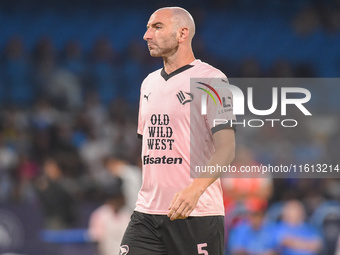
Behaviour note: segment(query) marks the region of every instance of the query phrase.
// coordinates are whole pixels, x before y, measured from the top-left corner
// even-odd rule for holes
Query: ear
[[[184,27],[180,29],[179,30],[179,34],[178,41],[179,43],[183,42],[187,39],[189,35],[189,31],[188,28]]]

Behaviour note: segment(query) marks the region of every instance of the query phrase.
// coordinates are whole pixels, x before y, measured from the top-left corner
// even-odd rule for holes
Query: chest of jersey
[[[179,79],[176,77],[171,78],[171,83],[170,81],[166,81],[161,77],[153,81],[147,82],[144,87],[142,93],[142,111],[143,117],[153,113],[157,113],[172,114],[179,116],[186,113],[190,108],[190,104],[193,100],[193,96],[190,92],[190,78],[183,79]]]
[[[166,151],[170,152],[178,149],[180,144],[183,145],[183,140],[190,138],[190,105],[193,100],[193,96],[190,92],[190,78],[185,76],[178,77],[173,77],[167,81],[160,77],[144,84],[143,85],[141,93],[141,119],[143,127],[143,141],[148,151]]]
[[[166,81],[161,77],[151,82],[146,83],[142,91],[141,116],[146,126],[167,126],[176,124],[177,125],[183,124],[190,120],[190,105],[193,100],[193,96],[190,92],[190,78],[178,79],[177,77],[173,77],[171,81]]]

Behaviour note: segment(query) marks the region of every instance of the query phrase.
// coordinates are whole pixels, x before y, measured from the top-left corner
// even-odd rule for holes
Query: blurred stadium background
[[[140,83],[148,73],[163,66],[161,60],[150,57],[145,43],[142,39],[149,16],[157,8],[167,6],[182,6],[191,12],[196,22],[197,32],[193,42],[196,57],[217,67],[230,77],[271,77],[275,78],[306,77],[336,78],[340,76],[340,1],[322,0],[270,0],[256,0],[168,1],[52,0],[0,0],[0,7],[0,250],[0,254],[59,255],[96,254],[97,248],[87,231],[92,213],[110,198],[121,198],[121,192],[125,196],[127,211],[131,210],[140,175],[140,142],[137,138],[136,127]],[[340,134],[340,83],[339,86],[308,87],[318,98],[311,106],[316,112],[312,122],[304,123],[293,131],[281,128],[263,129],[238,133],[238,157],[234,164],[283,163],[316,163],[339,164]],[[224,181],[227,218],[227,235],[241,214],[251,207],[246,205],[257,200],[257,206],[265,204],[269,218],[280,219],[281,203],[295,198],[304,203],[308,221],[321,233],[324,243],[320,254],[335,254],[340,228],[340,179],[267,179],[260,181],[248,180],[251,184],[236,184],[229,180]],[[120,207],[120,203],[115,200],[112,205]]]

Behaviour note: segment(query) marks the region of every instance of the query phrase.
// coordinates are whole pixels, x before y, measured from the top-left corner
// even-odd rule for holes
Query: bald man
[[[190,86],[191,78],[204,78],[208,88],[217,79],[221,82],[227,83],[226,77],[221,71],[194,58],[191,44],[195,33],[195,23],[189,12],[179,7],[170,7],[157,10],[151,16],[147,24],[147,30],[144,35],[151,56],[163,58],[164,67],[148,75],[142,84],[141,89],[138,128],[137,132],[142,141],[143,184],[139,192],[136,207],[122,241],[119,254],[146,255],[189,255],[193,254],[214,255],[222,255],[224,247],[224,210],[220,179],[218,174],[202,175],[193,176],[190,170],[193,165],[210,166],[218,165],[223,166],[230,164],[234,157],[235,149],[235,141],[234,128],[227,125],[213,125],[213,120],[218,118],[230,120],[235,118],[232,114],[232,94],[222,94],[223,103],[216,108],[212,100],[207,100],[208,109],[206,114],[201,114],[201,99],[205,92],[199,89],[191,90]]]
[[[278,225],[277,234],[277,239],[279,247],[280,254],[286,255],[297,254],[314,255],[319,254],[322,247],[322,238],[319,232],[311,225],[307,222],[305,222],[306,213],[303,205],[300,201],[296,200],[290,200],[285,203],[282,212],[282,222]]]

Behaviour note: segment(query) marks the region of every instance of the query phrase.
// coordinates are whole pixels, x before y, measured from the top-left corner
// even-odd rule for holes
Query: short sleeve
[[[211,87],[215,89],[211,91],[211,97],[210,94],[207,98],[207,119],[208,125],[211,130],[212,134],[213,134],[220,130],[225,129],[231,129],[235,130],[235,124],[236,118],[233,112],[233,96],[231,92],[228,88],[227,78],[215,78],[211,80]]]
[[[138,120],[137,130],[137,134],[139,138],[142,138],[143,134],[143,127],[142,110],[142,102],[143,98],[142,97],[143,93],[142,92],[142,87],[141,89],[139,105]]]

